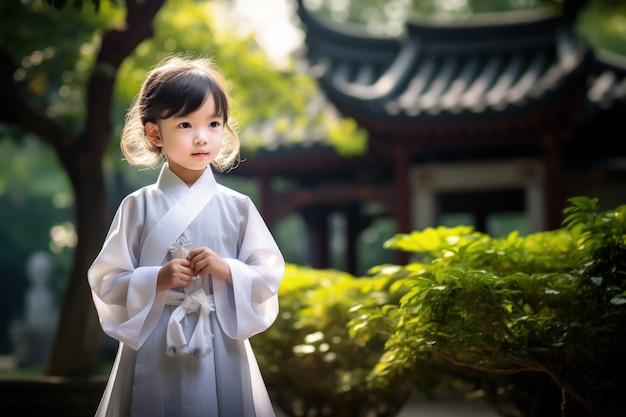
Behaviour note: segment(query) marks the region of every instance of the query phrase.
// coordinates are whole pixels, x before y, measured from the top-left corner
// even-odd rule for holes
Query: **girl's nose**
[[[198,134],[194,139],[194,143],[197,144],[203,144],[207,143],[208,140],[204,134]]]

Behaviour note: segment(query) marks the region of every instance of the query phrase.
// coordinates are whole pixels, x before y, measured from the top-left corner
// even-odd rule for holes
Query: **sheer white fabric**
[[[117,211],[102,249],[89,271],[88,278],[102,327],[107,334],[120,341],[120,346],[96,416],[197,417],[275,417],[268,394],[248,339],[269,327],[278,315],[277,293],[284,271],[284,260],[272,236],[251,200],[246,196],[217,184],[210,169],[189,189],[165,164],[155,184],[141,189],[125,198]],[[194,247],[207,246],[228,261],[233,279],[233,286],[220,279],[200,278],[179,295],[174,290],[155,292],[158,269],[171,259],[170,247],[181,236]],[[169,356],[166,351],[174,345],[188,346],[187,354]]]

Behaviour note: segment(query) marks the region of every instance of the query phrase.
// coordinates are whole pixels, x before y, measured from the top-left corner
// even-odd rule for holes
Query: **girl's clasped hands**
[[[205,247],[199,247],[191,250],[185,259],[173,259],[166,263],[159,271],[157,279],[157,291],[167,290],[177,287],[187,287],[196,276],[207,277],[210,275],[215,278],[225,280],[232,286],[232,277],[229,265],[226,261],[209,248]]]

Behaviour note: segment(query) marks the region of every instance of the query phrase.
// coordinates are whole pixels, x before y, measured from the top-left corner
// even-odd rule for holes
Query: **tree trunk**
[[[99,351],[101,330],[87,279],[88,269],[99,252],[109,225],[109,216],[103,172],[102,159],[112,135],[111,118],[112,97],[116,76],[120,65],[142,41],[152,36],[152,21],[166,0],[127,0],[127,10],[126,25],[118,29],[111,29],[104,32],[100,51],[87,87],[85,134],[70,143],[59,141],[68,135],[47,136],[48,141],[53,144],[73,186],[76,208],[76,224],[78,240],[53,347],[47,366],[46,375],[82,378],[92,375]]]
[[[108,226],[108,216],[104,181],[101,161],[73,176],[77,177],[71,179],[74,187],[76,206],[76,222],[78,234],[78,243],[75,250],[71,272],[66,289],[52,352],[47,365],[46,374],[73,377],[84,377],[92,375],[99,351],[101,331],[87,280],[87,271],[91,263],[99,251]]]

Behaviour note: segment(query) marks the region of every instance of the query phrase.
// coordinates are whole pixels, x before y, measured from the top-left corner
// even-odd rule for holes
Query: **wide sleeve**
[[[145,208],[140,198],[125,198],[116,213],[101,250],[88,271],[88,279],[93,299],[103,331],[110,336],[136,350],[140,347],[154,328],[165,305],[166,291],[156,292],[156,282],[160,265],[140,266],[138,257],[141,233],[145,218]]]
[[[246,199],[246,208],[243,214],[242,229],[237,259],[231,258],[226,259],[231,270],[233,284],[232,288],[223,280],[213,280],[217,316],[225,334],[234,339],[246,339],[267,329],[275,320],[279,312],[278,299],[278,290],[285,271],[285,265],[283,257],[272,235],[261,216],[251,200]]]

